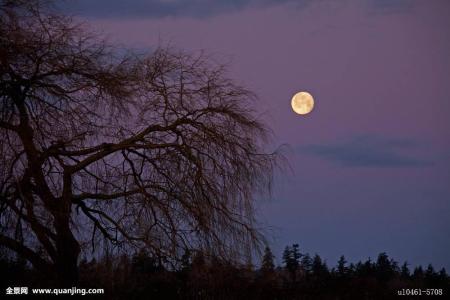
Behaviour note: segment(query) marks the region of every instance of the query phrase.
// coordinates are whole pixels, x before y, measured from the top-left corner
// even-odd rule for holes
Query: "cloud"
[[[212,16],[239,10],[248,7],[258,7],[275,5],[287,3],[292,3],[300,8],[313,0],[131,0],[127,1],[121,0],[72,0],[60,3],[60,7],[63,12],[90,17],[111,17],[115,18],[142,17],[158,18],[170,16],[205,17]]]
[[[421,158],[413,157],[408,155],[408,150],[413,150],[420,146],[419,142],[409,139],[390,139],[367,135],[365,136],[359,136],[349,140],[335,144],[321,145],[316,144],[304,146],[300,148],[300,152],[303,153],[316,156],[329,161],[336,163],[345,167],[376,167],[380,168],[385,167],[421,167],[433,165],[433,162]]]
[[[407,11],[411,9],[417,1],[418,0],[366,0],[368,7],[369,12],[378,13],[398,13]]]
[[[85,17],[102,18],[133,18],[137,17],[146,18],[159,18],[171,16],[178,17],[184,17],[203,18],[228,13],[250,7],[263,7],[279,5],[288,3],[292,5],[292,8],[302,8],[314,1],[312,0],[127,0],[68,0],[64,1],[58,1],[59,8],[65,13],[80,15]],[[380,13],[395,13],[408,10],[417,0],[365,0],[364,4],[369,12]],[[352,5],[359,4],[359,1],[345,1],[346,5]],[[328,2],[332,3],[335,0],[323,0],[319,2]]]

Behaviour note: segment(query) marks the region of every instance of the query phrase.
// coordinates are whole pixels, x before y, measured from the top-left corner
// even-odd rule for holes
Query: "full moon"
[[[314,99],[310,93],[306,92],[297,92],[293,97],[291,103],[292,108],[294,112],[301,115],[305,115],[309,113],[313,110],[314,106]]]

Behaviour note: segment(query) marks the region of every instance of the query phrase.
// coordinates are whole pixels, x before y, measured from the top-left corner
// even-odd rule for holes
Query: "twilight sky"
[[[278,262],[284,245],[299,242],[302,252],[319,253],[333,266],[342,253],[351,261],[375,257],[384,250],[396,260],[408,260],[412,265],[433,263],[437,267],[450,268],[450,32],[450,1],[377,0],[343,1],[321,0],[216,0],[129,0],[66,0],[64,11],[80,16],[96,29],[107,34],[111,41],[137,49],[150,49],[162,43],[193,52],[204,50],[221,61],[230,62],[230,76],[257,93],[261,99],[258,110],[274,131],[272,148],[289,143],[288,157],[293,170],[277,175],[273,199],[261,201],[259,205],[260,220],[268,231]],[[315,111],[306,117],[295,115],[289,106],[293,93],[307,89],[316,99]]]

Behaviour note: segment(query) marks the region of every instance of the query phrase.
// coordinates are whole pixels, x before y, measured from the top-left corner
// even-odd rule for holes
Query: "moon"
[[[310,93],[303,91],[295,94],[292,98],[291,105],[294,112],[301,115],[305,115],[309,113],[313,110],[314,106],[314,99]]]

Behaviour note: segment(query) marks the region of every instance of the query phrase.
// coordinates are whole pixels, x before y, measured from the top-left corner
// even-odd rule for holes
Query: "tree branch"
[[[43,259],[36,253],[29,248],[20,243],[15,240],[8,237],[4,235],[0,234],[0,245],[2,245],[22,256],[32,263],[33,266],[45,274],[49,273],[45,273],[53,270],[52,266],[48,262]]]

